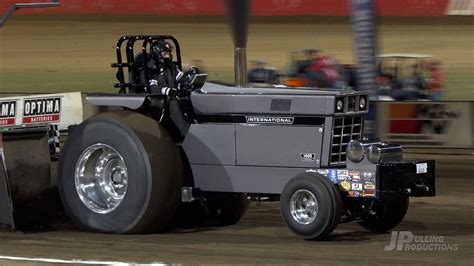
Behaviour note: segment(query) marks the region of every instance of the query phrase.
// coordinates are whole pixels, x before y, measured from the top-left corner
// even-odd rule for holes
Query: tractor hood
[[[359,102],[363,97],[368,107],[368,94],[349,90],[333,90],[309,88],[291,88],[283,87],[261,88],[235,87],[222,85],[208,82],[199,90],[194,91],[191,95],[191,99],[196,115],[238,114],[264,114],[269,115],[276,114],[309,115],[321,115],[325,116],[330,115],[367,113],[367,107],[359,110]],[[336,111],[336,101],[342,101],[344,106],[343,110]]]

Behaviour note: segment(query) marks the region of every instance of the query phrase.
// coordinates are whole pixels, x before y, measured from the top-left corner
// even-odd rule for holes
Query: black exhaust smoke
[[[248,32],[248,27],[250,15],[250,0],[224,0],[227,8],[227,15],[231,28],[233,36],[234,46],[234,60],[235,82],[236,86],[242,87],[246,85],[247,81],[246,53],[246,49]]]

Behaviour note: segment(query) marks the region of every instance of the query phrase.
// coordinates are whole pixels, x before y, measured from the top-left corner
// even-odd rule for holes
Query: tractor
[[[117,69],[117,94],[87,94],[88,103],[99,107],[101,112],[79,124],[71,127],[59,161],[58,187],[62,202],[69,217],[83,229],[99,232],[124,234],[167,231],[176,224],[205,225],[210,219],[222,225],[237,223],[249,205],[249,199],[280,201],[281,214],[285,223],[291,231],[305,239],[326,239],[339,223],[354,221],[373,232],[386,232],[399,224],[407,212],[410,196],[435,196],[434,160],[408,161],[402,160],[402,146],[364,137],[364,117],[368,112],[369,98],[367,93],[348,90],[273,87],[269,88],[253,88],[205,81],[206,75],[198,72],[182,86],[187,89],[173,97],[151,93],[148,78],[151,43],[158,40],[164,40],[174,44],[174,63],[181,69],[181,53],[178,41],[172,36],[156,35],[122,36],[116,46],[117,62],[111,65]]]

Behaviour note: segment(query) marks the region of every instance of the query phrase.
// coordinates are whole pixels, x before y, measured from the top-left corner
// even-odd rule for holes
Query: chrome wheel
[[[300,224],[306,225],[312,223],[315,219],[318,213],[318,203],[316,198],[312,192],[308,190],[304,189],[300,189],[293,194],[290,200],[290,211],[292,216],[294,220]]]
[[[128,185],[128,172],[123,157],[113,148],[106,144],[97,143],[86,148],[79,158],[76,165],[75,172],[75,180],[76,190],[81,200],[87,208],[94,212],[102,214],[108,213],[116,209],[122,202],[126,193]]]

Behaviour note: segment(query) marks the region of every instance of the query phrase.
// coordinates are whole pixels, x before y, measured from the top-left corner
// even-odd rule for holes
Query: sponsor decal
[[[360,181],[360,172],[358,171],[349,171],[350,180],[355,181]]]
[[[360,183],[352,183],[351,186],[351,190],[356,191],[362,191],[363,189],[363,185]]]
[[[60,122],[61,111],[62,101],[62,97],[43,97],[45,98],[26,99],[24,100],[23,109],[23,124],[49,123],[55,123]]]
[[[349,180],[349,175],[348,170],[338,170],[338,180]]]
[[[338,170],[338,175],[341,176],[349,176],[349,171],[347,170]]]
[[[360,197],[361,194],[359,193],[361,192],[355,191],[349,191],[349,197]]]
[[[327,169],[318,169],[317,172],[322,175],[324,176],[328,176],[329,170]]]
[[[373,173],[371,172],[364,171],[363,173],[363,177],[366,178],[370,179],[372,177]]]
[[[336,184],[337,184],[339,180],[338,179],[338,171],[335,169],[330,169],[329,172],[328,176],[331,181]]]
[[[305,162],[314,162],[315,160],[315,153],[301,153],[301,160]]]
[[[351,183],[349,181],[345,180],[340,182],[340,186],[341,186],[343,190],[348,191],[349,191],[351,187]]]
[[[367,189],[369,190],[365,190],[362,192],[362,196],[365,197],[375,197],[375,189]]]
[[[427,173],[427,167],[428,169],[427,163],[418,163],[420,164],[416,164],[416,173],[418,174],[423,173]]]
[[[369,190],[373,190],[375,189],[375,185],[371,182],[365,182],[364,189]]]
[[[293,124],[294,122],[294,117],[273,117],[253,116],[246,116],[246,122],[250,124]]]
[[[0,126],[10,126],[15,124],[15,122],[17,102],[16,100],[10,100],[6,101],[0,101]]]

